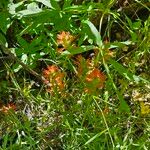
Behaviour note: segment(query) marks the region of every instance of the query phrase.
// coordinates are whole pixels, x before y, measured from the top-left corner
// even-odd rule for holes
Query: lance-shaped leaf
[[[119,63],[115,61],[112,59],[109,60],[109,61],[115,69],[116,71],[117,69],[118,73],[125,77],[127,79],[131,81],[139,82],[141,80],[145,82],[150,83],[148,81],[140,77],[133,74],[127,69]]]
[[[75,47],[70,47],[65,51],[61,54],[64,55],[71,55],[69,54],[73,55],[82,53],[96,48],[95,46],[91,45],[87,46]]]
[[[86,24],[90,30],[87,29],[86,31],[89,32],[90,31],[93,35],[95,39],[94,39],[96,44],[100,47],[102,46],[102,42],[100,34],[96,28],[93,24],[93,23],[87,20],[86,20],[82,22],[84,23],[82,24]]]

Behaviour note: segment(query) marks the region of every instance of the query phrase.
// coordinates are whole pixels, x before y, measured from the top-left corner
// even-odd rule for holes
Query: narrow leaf
[[[111,59],[110,58],[110,62],[115,69],[116,71],[117,69],[118,73],[125,77],[127,79],[131,81],[133,81],[137,82],[141,79],[139,77],[135,75],[130,72],[123,66],[119,63]]]
[[[86,24],[87,24],[95,38],[96,45],[97,44],[100,48],[102,46],[102,42],[100,34],[96,28],[93,24],[94,23],[89,22],[91,21],[86,20],[84,21],[82,22]]]
[[[92,45],[90,46],[86,46],[76,47],[72,47],[68,48],[68,50],[63,52],[62,55],[71,55],[69,54],[73,55],[78,54],[91,50],[95,48],[96,47]]]
[[[106,128],[105,130],[97,134],[87,141],[84,145],[86,145],[90,143],[100,136],[108,130]]]

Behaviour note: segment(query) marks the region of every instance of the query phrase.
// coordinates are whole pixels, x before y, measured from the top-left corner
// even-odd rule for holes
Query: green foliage
[[[149,96],[150,89],[149,84],[149,67],[150,37],[149,26],[150,28],[150,18],[147,12],[149,9],[149,2],[143,1],[123,2],[112,0],[107,0],[99,2],[88,0],[45,0],[23,1],[9,1],[1,0],[0,5],[0,106],[0,149],[54,149],[77,150],[88,149],[92,150],[117,149],[142,149],[149,150],[150,136],[149,130],[150,128],[149,111],[150,113]]]

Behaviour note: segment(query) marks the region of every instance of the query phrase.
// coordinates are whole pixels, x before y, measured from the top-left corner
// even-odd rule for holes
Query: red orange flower
[[[57,66],[53,65],[49,66],[48,65],[47,70],[46,68],[43,72],[43,76],[46,78],[50,76],[51,74],[55,74],[58,70],[59,72],[59,68]]]
[[[2,106],[1,110],[3,113],[7,113],[11,110],[15,110],[14,111],[16,110],[16,105],[14,103],[10,103],[5,106]]]
[[[96,67],[92,61],[93,60],[87,59],[86,59],[80,55],[78,55],[76,59],[75,63],[77,66],[77,75],[85,84],[85,92],[90,93],[94,92],[98,89],[102,89],[104,87],[104,83],[106,79],[106,77],[102,71],[100,69],[96,68]]]
[[[95,68],[93,70],[88,73],[86,77],[86,81],[89,83],[96,79],[98,80],[97,88],[98,87],[99,88],[103,88],[104,85],[103,85],[106,79],[106,77],[99,69]]]
[[[46,80],[45,83],[50,83],[50,88],[48,88],[49,93],[50,92],[53,92],[54,90],[58,90],[60,91],[64,89],[64,85],[63,80],[65,74],[62,72],[60,70],[56,65],[53,65],[49,66],[43,71],[43,75]]]
[[[93,70],[88,72],[86,76],[85,81],[86,85],[85,92],[90,93],[94,92],[98,89],[102,89],[104,87],[104,83],[106,79],[106,77],[99,69],[95,68]]]
[[[58,47],[57,52],[60,53],[61,53],[66,49],[71,46],[72,43],[74,39],[74,36],[71,35],[70,32],[68,32],[62,31],[61,33],[57,35],[57,41]]]
[[[90,69],[91,67],[92,69],[92,64],[90,60],[86,59],[83,57],[81,56],[83,55],[78,55],[76,58],[75,63],[77,66],[77,73],[78,77],[81,77],[85,75]]]

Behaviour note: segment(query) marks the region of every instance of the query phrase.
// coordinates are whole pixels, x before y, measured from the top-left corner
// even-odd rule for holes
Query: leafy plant
[[[94,1],[84,1],[66,0],[62,1],[52,0],[35,0],[33,1],[1,1],[0,6],[0,82],[0,149],[87,149],[149,149],[150,136],[149,135],[149,114],[150,110],[149,103],[149,44],[149,32],[150,18],[148,14],[150,4],[145,1],[121,1],[112,1],[108,0],[98,2]]]

